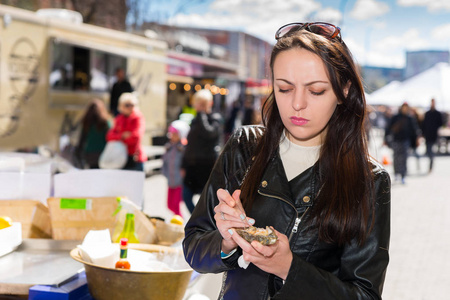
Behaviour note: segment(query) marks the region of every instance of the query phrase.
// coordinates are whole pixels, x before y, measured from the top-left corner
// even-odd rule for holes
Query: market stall
[[[144,214],[142,210],[143,181],[145,177],[143,172],[136,172],[117,170],[97,170],[97,172],[77,170],[66,174],[53,174],[50,167],[36,171],[36,160],[28,158],[14,159],[9,155],[0,156],[0,175],[4,178],[12,178],[19,175],[19,184],[10,185],[8,194],[3,193],[0,199],[0,298],[7,297],[35,299],[49,299],[50,295],[72,295],[73,299],[111,299],[110,295],[114,292],[114,299],[127,299],[131,295],[142,295],[130,298],[135,299],[183,299],[193,272],[184,259],[180,244],[184,234],[182,219],[165,220]],[[113,263],[120,259],[119,241],[123,238],[129,239],[131,270],[117,270],[114,265],[101,265],[107,259]],[[95,246],[90,248],[85,245],[87,236],[102,233],[102,238],[94,238]],[[28,185],[27,174],[32,174],[33,178],[42,177],[40,186]],[[131,240],[131,234],[135,236],[135,240]],[[1,184],[9,183],[6,179]]]

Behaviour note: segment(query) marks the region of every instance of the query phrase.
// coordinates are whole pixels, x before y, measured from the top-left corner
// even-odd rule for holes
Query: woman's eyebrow
[[[304,84],[304,86],[308,86],[318,83],[322,83],[327,84],[330,82],[323,80],[313,80],[315,81],[308,82]],[[281,81],[291,85],[295,85],[293,83],[288,80],[281,78],[277,78],[279,79],[275,79],[275,81]]]
[[[277,79],[274,80],[276,81],[281,81],[291,85],[293,85],[293,83],[285,79],[281,78]]]
[[[317,83],[321,83],[328,84],[328,81],[319,80],[316,80],[309,82],[303,85],[305,86],[309,86]]]

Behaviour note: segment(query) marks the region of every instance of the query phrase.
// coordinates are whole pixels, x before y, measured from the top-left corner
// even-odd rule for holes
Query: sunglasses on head
[[[294,32],[304,29],[312,33],[317,34],[323,36],[328,39],[332,39],[337,37],[340,42],[342,41],[340,34],[340,28],[332,24],[323,22],[313,22],[311,23],[290,23],[283,26],[278,29],[275,35],[275,39],[277,40]]]

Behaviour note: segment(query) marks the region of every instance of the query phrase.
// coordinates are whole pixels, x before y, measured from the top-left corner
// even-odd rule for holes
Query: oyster
[[[274,244],[277,240],[278,238],[277,236],[272,229],[267,226],[266,228],[260,228],[252,226],[249,227],[244,229],[240,228],[235,228],[236,232],[243,238],[250,243],[255,240],[259,242],[263,245],[270,245]]]

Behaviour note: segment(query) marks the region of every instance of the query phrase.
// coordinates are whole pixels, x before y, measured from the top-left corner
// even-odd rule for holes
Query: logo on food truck
[[[25,101],[32,95],[37,85],[39,73],[38,74],[39,60],[40,60],[35,46],[32,41],[26,38],[21,38],[12,46],[8,62],[10,82],[15,94],[23,96]]]
[[[33,94],[37,86],[39,74],[38,70],[40,61],[36,48],[32,41],[26,38],[19,38],[12,47],[7,62],[9,74],[9,79],[12,95],[9,96],[8,100],[0,104],[2,112],[0,116],[0,137],[4,137],[12,134],[17,130],[23,105],[27,102]]]

